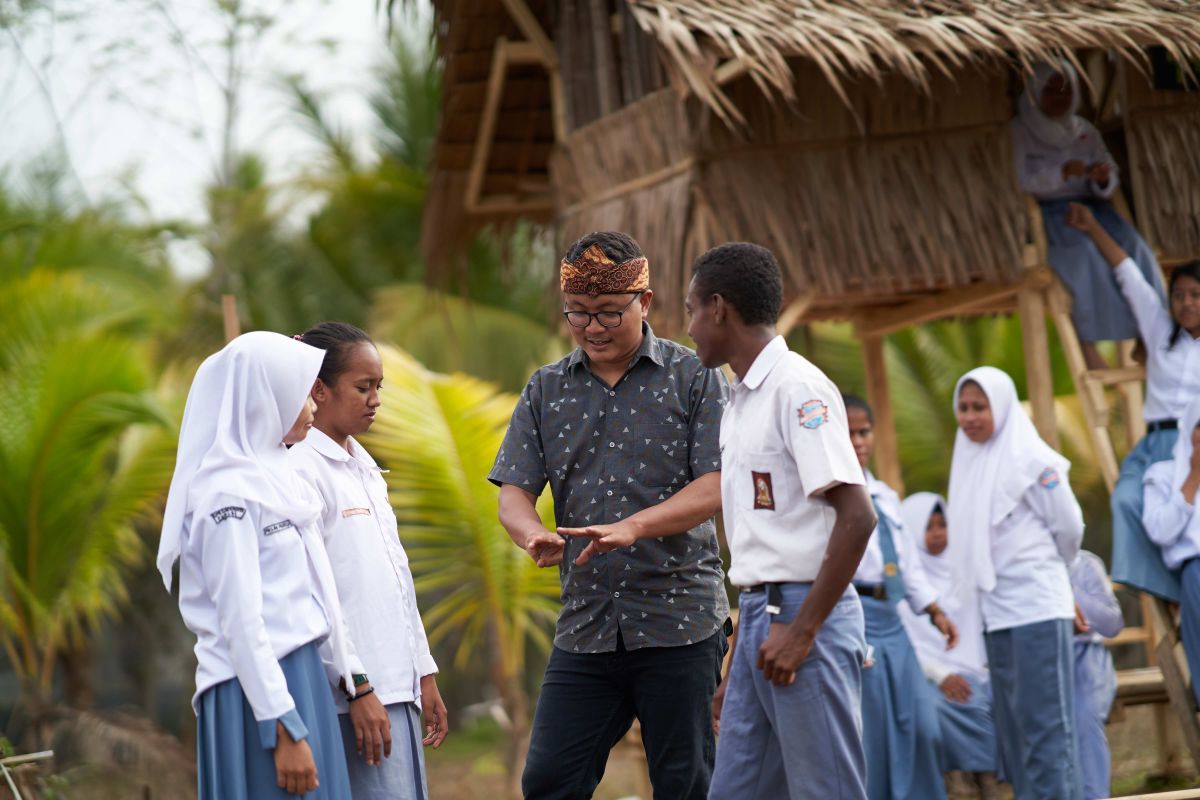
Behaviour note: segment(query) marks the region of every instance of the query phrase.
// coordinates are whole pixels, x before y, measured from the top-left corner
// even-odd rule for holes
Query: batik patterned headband
[[[560,285],[562,293],[591,295],[629,293],[649,290],[649,274],[648,261],[643,255],[616,265],[597,245],[593,244],[573,261],[562,260],[560,267]]]

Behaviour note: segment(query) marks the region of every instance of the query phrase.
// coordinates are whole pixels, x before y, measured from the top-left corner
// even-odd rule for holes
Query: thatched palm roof
[[[860,0],[737,0],[731,3],[708,0],[629,0],[635,18],[658,42],[693,91],[728,119],[740,116],[721,92],[712,65],[716,59],[735,59],[760,88],[788,99],[794,96],[793,74],[786,59],[798,56],[812,61],[837,90],[847,78],[898,73],[924,87],[932,69],[952,74],[968,62],[1015,60],[1025,68],[1039,60],[1059,56],[1072,57],[1072,48],[1113,48],[1138,55],[1142,46],[1157,43],[1182,60],[1200,55],[1200,3],[1177,0]]]

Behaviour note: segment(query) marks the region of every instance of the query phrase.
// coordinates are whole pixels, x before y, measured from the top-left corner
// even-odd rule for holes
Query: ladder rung
[[[1083,374],[1086,379],[1104,386],[1111,386],[1124,383],[1139,382],[1145,379],[1145,369],[1139,365],[1101,369],[1088,370]]]

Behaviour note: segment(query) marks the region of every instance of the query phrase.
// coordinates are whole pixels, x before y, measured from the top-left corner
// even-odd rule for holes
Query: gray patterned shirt
[[[728,385],[721,371],[704,368],[693,351],[669,340],[657,339],[646,323],[642,345],[619,382],[611,388],[592,374],[582,349],[534,373],[519,400],[488,480],[498,484],[511,484],[537,496],[549,481],[554,503],[556,525],[567,527],[612,523],[662,501],[697,477],[720,469],[719,433],[722,410],[728,396]],[[679,646],[705,640],[719,630],[729,612],[714,522],[710,519],[686,533],[650,539],[594,557],[582,567],[573,563],[589,540],[569,537],[560,569],[562,606],[554,642],[562,650],[585,653],[614,652],[619,628],[626,649]]]

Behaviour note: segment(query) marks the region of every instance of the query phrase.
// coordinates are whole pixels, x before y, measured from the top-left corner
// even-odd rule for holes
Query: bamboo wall
[[[1130,161],[1130,174],[1123,179],[1132,184],[1137,222],[1147,241],[1169,261],[1200,259],[1200,92],[1165,91],[1155,90],[1146,74],[1127,64],[1125,71],[1125,124]]]

